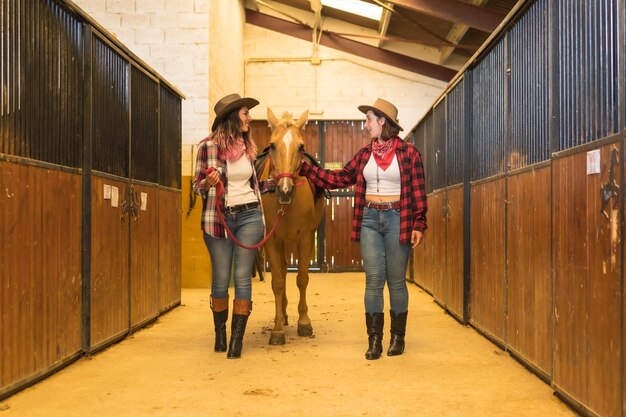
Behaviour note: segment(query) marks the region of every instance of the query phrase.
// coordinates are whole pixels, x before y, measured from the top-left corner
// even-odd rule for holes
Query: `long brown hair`
[[[242,140],[245,147],[245,152],[249,160],[253,161],[256,157],[257,147],[249,132],[242,132],[240,128],[242,123],[239,117],[239,112],[241,108],[239,108],[230,113],[218,124],[217,129],[209,136],[214,140],[218,147],[218,157],[221,159],[227,159],[229,155],[234,155]]]

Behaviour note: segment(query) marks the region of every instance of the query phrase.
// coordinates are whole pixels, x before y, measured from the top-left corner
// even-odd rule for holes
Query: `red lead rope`
[[[258,243],[251,246],[247,246],[238,241],[227,225],[222,212],[222,197],[224,193],[224,186],[221,180],[215,185],[216,191],[216,209],[220,222],[223,226],[233,242],[238,246],[247,249],[256,249],[263,245],[271,236],[275,231],[284,213],[282,207],[278,210],[277,217],[269,233]],[[205,171],[207,175],[216,169],[212,167]]]

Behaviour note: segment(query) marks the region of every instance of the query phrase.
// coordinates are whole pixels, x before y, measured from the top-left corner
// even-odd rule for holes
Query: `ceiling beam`
[[[403,55],[325,32],[323,32],[320,41],[321,45],[385,64],[423,75],[428,77],[447,82],[451,80],[456,73],[456,71],[443,66]],[[251,24],[298,38],[310,42],[312,38],[312,28],[248,9],[246,9],[246,23]]]
[[[378,42],[378,47],[382,47],[383,43],[385,42],[384,37],[386,37],[391,18],[392,13],[388,8],[383,8],[381,20],[379,24],[379,35],[381,38]],[[391,5],[390,8],[394,8]]]
[[[493,32],[505,16],[497,12],[470,4],[457,0],[388,0],[392,3],[410,10],[436,17],[450,22],[461,23],[466,25],[488,33]]]
[[[458,44],[462,39],[465,35],[469,28],[469,26],[459,23],[455,23],[452,27],[446,37],[447,40],[454,44]],[[449,46],[443,46],[440,51],[440,56],[439,63],[444,65],[454,50],[456,48]],[[469,4],[470,3],[477,6],[482,6],[487,3],[488,0],[469,0]]]

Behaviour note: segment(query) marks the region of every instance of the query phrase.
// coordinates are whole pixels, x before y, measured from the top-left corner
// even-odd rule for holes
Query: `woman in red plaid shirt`
[[[236,246],[226,234],[217,214],[217,198],[216,185],[221,181],[224,187],[221,205],[225,222],[237,240],[247,246],[255,245],[263,238],[264,226],[258,181],[253,166],[257,148],[249,133],[250,117],[249,110],[260,103],[254,98],[242,98],[237,94],[230,94],[219,100],[215,107],[216,117],[212,126],[212,134],[200,143],[198,150],[193,190],[202,196],[203,206],[201,222],[204,240],[212,261],[211,307],[213,311],[215,331],[215,352],[226,352],[226,324],[228,316],[229,296],[228,289],[233,265],[235,293],[231,326],[231,337],[227,354],[227,358],[240,358],[243,338],[248,318],[252,309],[251,292],[251,275],[256,253],[256,249],[247,249]]]
[[[362,105],[357,108],[366,115],[365,127],[373,140],[361,149],[341,170],[325,170],[304,162],[300,172],[318,186],[333,189],[355,185],[355,199],[351,239],[359,242],[366,276],[365,300],[366,322],[369,346],[365,356],[368,360],[379,359],[382,353],[382,341],[384,321],[384,302],[383,295],[384,285],[388,285],[390,298],[391,338],[387,355],[394,356],[403,354],[405,344],[404,340],[408,310],[408,292],[405,277],[410,251],[422,242],[423,234],[427,227],[426,222],[427,202],[423,167],[420,154],[412,144],[403,141],[397,134],[402,131],[397,118],[397,107],[382,99],[377,99],[374,105]]]

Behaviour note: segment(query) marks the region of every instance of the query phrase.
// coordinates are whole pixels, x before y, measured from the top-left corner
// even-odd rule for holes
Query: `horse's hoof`
[[[285,316],[284,325],[284,326],[288,326],[289,324],[288,325],[288,320],[287,316]]]
[[[279,333],[277,332],[272,332],[270,337],[269,344],[272,345],[284,345],[285,343],[285,336],[284,332]]]
[[[308,324],[310,325],[298,325],[298,329],[297,331],[299,336],[308,337],[309,337],[313,335],[313,330],[312,325]]]

